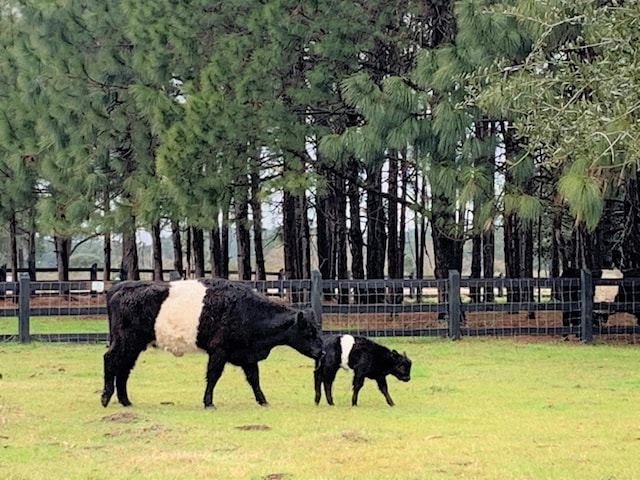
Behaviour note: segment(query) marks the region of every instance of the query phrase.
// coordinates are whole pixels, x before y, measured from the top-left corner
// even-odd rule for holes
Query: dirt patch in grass
[[[244,425],[236,426],[235,428],[239,430],[248,431],[268,431],[272,429],[268,425],[260,424],[247,424],[249,425]]]
[[[36,295],[31,297],[29,302],[31,307],[62,307],[69,306],[80,307],[85,306],[89,307],[98,306],[106,306],[106,296],[103,294],[90,295],[92,294],[80,295],[58,294],[60,295]],[[18,298],[13,296],[8,296],[0,300],[0,308],[9,309],[17,308],[18,304]]]
[[[101,421],[105,422],[124,423],[135,423],[141,421],[141,418],[133,412],[119,412],[106,416],[102,417]]]

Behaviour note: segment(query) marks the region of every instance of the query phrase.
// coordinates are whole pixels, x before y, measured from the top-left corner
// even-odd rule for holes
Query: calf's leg
[[[326,366],[322,371],[321,376],[326,398],[328,404],[332,406],[334,405],[334,401],[332,395],[332,386],[336,376],[339,367]],[[319,392],[315,395],[318,396]]]
[[[363,386],[365,377],[363,374],[356,371],[354,374],[353,385],[352,406],[357,406],[358,395],[360,390]]]
[[[314,400],[316,405],[318,405],[321,399],[322,376],[322,369],[317,366],[316,365],[316,369],[314,371],[314,384],[315,396]]]
[[[259,382],[259,371],[257,362],[248,364],[242,365],[242,368],[245,374],[246,379],[251,386],[253,390],[255,398],[258,404],[267,407],[268,403],[260,387]]]
[[[386,380],[385,376],[380,378],[376,379],[378,386],[379,390],[381,391],[385,398],[388,405],[390,406],[394,406],[394,403],[392,399],[389,394]]]

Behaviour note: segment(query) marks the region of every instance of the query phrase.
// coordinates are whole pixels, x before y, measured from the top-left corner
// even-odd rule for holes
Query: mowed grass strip
[[[355,409],[350,406],[350,373],[339,371],[334,388],[335,407],[313,405],[313,362],[286,347],[277,347],[261,366],[261,384],[271,406],[258,407],[240,369],[228,365],[214,393],[215,411],[202,409],[206,355],[177,357],[151,349],[142,353],[128,383],[133,407],[122,408],[115,397],[105,410],[100,404],[103,345],[0,344],[0,471],[3,479],[142,479],[233,479],[459,479],[565,479],[638,478],[638,450],[640,446],[640,352],[637,346],[590,345],[556,342],[530,343],[514,340],[465,339],[457,343],[442,339],[411,339],[389,338],[378,341],[408,354],[413,361],[412,380],[406,384],[389,377],[390,392],[398,406],[388,407],[373,381],[367,380]]]
[[[30,317],[30,334],[37,334],[78,333],[108,333],[109,328],[107,319],[103,317],[82,316],[80,317],[72,316],[40,316],[40,317]],[[19,321],[17,317],[0,317],[0,334],[17,334],[19,329],[18,324]]]

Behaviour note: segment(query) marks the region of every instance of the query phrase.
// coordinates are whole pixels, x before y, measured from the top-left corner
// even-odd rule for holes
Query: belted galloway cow
[[[203,351],[209,354],[203,403],[205,408],[214,408],[213,391],[227,361],[242,368],[258,404],[264,405],[268,403],[260,387],[258,362],[266,358],[274,346],[287,345],[308,357],[321,361],[323,349],[319,328],[311,310],[298,310],[270,300],[244,283],[218,279],[202,279],[168,282],[142,281],[122,281],[107,292],[107,307],[110,325],[110,344],[104,356],[104,389],[101,396],[102,406],[107,406],[115,390],[119,401],[123,406],[131,405],[127,391],[127,381],[139,355],[149,344],[180,356],[187,352]]]

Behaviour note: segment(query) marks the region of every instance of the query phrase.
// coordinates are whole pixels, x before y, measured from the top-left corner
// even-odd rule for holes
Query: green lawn
[[[30,318],[30,333],[35,334],[66,333],[108,333],[108,324],[106,318],[90,318],[67,316],[46,316],[44,317],[34,317]],[[18,317],[0,317],[0,334],[18,334]]]
[[[262,387],[272,406],[258,407],[239,368],[228,366],[215,391],[216,411],[204,411],[201,404],[206,356],[196,354],[178,358],[152,349],[142,354],[129,382],[129,392],[134,407],[124,409],[115,400],[104,410],[100,402],[103,345],[30,344],[0,343],[0,471],[3,479],[296,479],[639,479],[638,449],[640,445],[640,351],[637,346],[601,345],[555,342],[527,343],[515,340],[462,339],[459,343],[441,339],[387,339],[379,341],[407,353],[414,362],[412,381],[404,384],[390,377],[388,386],[397,406],[390,409],[372,381],[365,382],[358,407],[350,407],[350,373],[340,371],[334,387],[335,407],[313,405],[312,362],[286,347],[277,348],[261,366]]]

